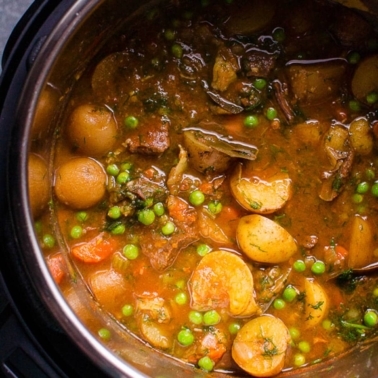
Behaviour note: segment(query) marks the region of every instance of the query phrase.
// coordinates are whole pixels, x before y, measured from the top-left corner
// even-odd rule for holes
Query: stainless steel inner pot
[[[80,282],[76,284],[82,299],[93,312],[94,316],[117,334],[116,341],[111,348],[99,342],[76,316],[67,303],[50,275],[37,241],[34,231],[34,224],[29,207],[27,175],[27,164],[34,116],[42,91],[50,85],[57,87],[63,96],[57,99],[49,118],[45,118],[39,142],[50,152],[53,148],[54,125],[58,123],[70,90],[93,57],[120,27],[126,23],[132,28],[133,23],[137,21],[146,7],[158,5],[159,1],[109,0],[82,0],[70,2],[49,33],[41,37],[36,45],[31,48],[28,60],[29,68],[20,98],[7,150],[6,209],[8,216],[8,238],[13,238],[12,249],[6,252],[16,255],[33,291],[43,307],[47,309],[46,317],[53,318],[61,332],[67,335],[98,368],[103,373],[110,376],[143,377],[199,377],[203,376],[220,377],[230,376],[220,372],[206,374],[173,358],[156,351],[121,328],[106,314],[101,312],[93,302],[89,294]],[[336,358],[292,372],[284,372],[279,376],[314,377],[372,377],[377,375],[378,341],[371,340]],[[352,3],[366,5],[357,1]]]

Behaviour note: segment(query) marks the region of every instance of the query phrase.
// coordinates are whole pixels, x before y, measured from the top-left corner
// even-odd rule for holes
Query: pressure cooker
[[[159,1],[105,0],[36,0],[22,18],[9,39],[3,56],[0,89],[0,252],[0,370],[3,375],[11,377],[70,377],[81,376],[172,377],[199,377],[208,375],[156,351],[131,335],[119,334],[119,343],[122,357],[99,342],[78,318],[64,299],[49,272],[36,239],[28,198],[27,166],[31,129],[36,108],[43,89],[52,81],[60,87],[60,92],[68,95],[77,77],[83,72],[95,54],[105,45],[108,38],[124,24],[138,15],[143,8]],[[306,377],[310,374],[314,377],[342,377],[374,377],[378,352],[378,342],[368,342],[327,363],[311,366],[295,374],[288,372],[282,376]],[[351,2],[352,6],[361,4],[371,17],[378,14],[376,2]],[[213,372],[212,377],[225,377],[229,375]],[[111,320],[104,314],[102,320],[111,326]],[[62,98],[56,106],[59,115],[59,107],[64,105]],[[43,143],[49,143],[47,136]]]

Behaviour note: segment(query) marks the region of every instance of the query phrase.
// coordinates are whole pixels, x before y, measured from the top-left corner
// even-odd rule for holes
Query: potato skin
[[[69,160],[58,168],[55,173],[55,193],[59,201],[74,209],[85,209],[94,206],[102,199],[105,194],[106,188],[106,174],[102,166],[93,159],[85,157],[80,157]]]
[[[99,157],[104,155],[112,149],[116,140],[117,134],[117,125],[112,113],[107,109],[105,107],[88,104],[83,104],[74,109],[69,118],[67,128],[67,132],[69,139],[78,152],[93,157]]]
[[[237,242],[242,251],[250,258],[254,261],[273,264],[287,261],[297,250],[297,246],[293,237],[282,227],[268,218],[257,214],[253,214],[242,217],[239,221],[236,233]]]
[[[49,189],[48,168],[46,163],[43,158],[38,155],[31,153],[29,157],[28,164],[28,179],[29,195],[31,210],[32,214],[34,218],[38,218],[46,207],[49,199]]]

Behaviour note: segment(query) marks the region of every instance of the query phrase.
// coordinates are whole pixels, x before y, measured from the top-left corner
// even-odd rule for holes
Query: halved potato
[[[231,177],[230,183],[233,196],[243,208],[249,211],[261,214],[269,214],[281,209],[292,196],[292,182],[287,172],[275,171],[262,178],[255,172],[251,172],[247,169],[243,169],[245,166],[240,162],[236,167]]]
[[[371,263],[373,255],[373,233],[370,225],[367,219],[357,215],[353,219],[352,224],[350,246],[349,244],[348,263],[348,268],[360,268],[368,265]]]
[[[354,74],[351,84],[353,93],[356,98],[363,103],[367,103],[366,96],[370,93],[378,90],[378,54],[375,54],[361,61]]]
[[[237,228],[236,235],[239,246],[244,253],[253,260],[262,263],[279,263],[287,261],[297,250],[297,245],[293,237],[282,227],[270,219],[257,214],[241,217]]]
[[[311,328],[320,323],[326,316],[328,312],[329,306],[329,300],[327,295],[323,288],[316,282],[307,278],[305,281],[305,296],[306,300],[305,319],[306,327]]]
[[[295,97],[300,103],[307,104],[313,104],[325,102],[330,97],[337,95],[344,77],[347,65],[343,59],[330,59],[332,60],[321,61],[310,63],[290,63],[287,67],[287,73],[291,89]]]
[[[217,308],[226,308],[230,314],[236,316],[248,316],[260,313],[260,309],[254,299],[254,293],[253,278],[251,272],[246,264],[240,257],[233,253],[225,251],[214,251],[204,256],[194,271],[189,281],[189,286],[192,301],[191,307],[198,311],[205,311]]]
[[[236,363],[245,371],[256,377],[270,377],[279,373],[284,366],[285,354],[291,340],[289,331],[284,323],[278,318],[268,315],[263,315],[247,322],[238,333],[234,341],[232,349],[232,356]]]

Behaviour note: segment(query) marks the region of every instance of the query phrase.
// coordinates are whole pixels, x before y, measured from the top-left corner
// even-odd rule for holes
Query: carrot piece
[[[48,257],[47,260],[47,264],[51,274],[53,278],[57,284],[60,284],[63,279],[65,275],[65,262],[61,253],[56,254]]]
[[[101,233],[93,239],[88,242],[79,244],[71,248],[71,252],[74,257],[86,263],[97,263],[102,261],[115,251],[117,247],[117,244],[115,240],[110,238],[105,238],[105,233]]]
[[[337,255],[341,258],[345,258],[348,256],[348,252],[347,249],[339,245],[336,245],[335,247],[335,251]]]

